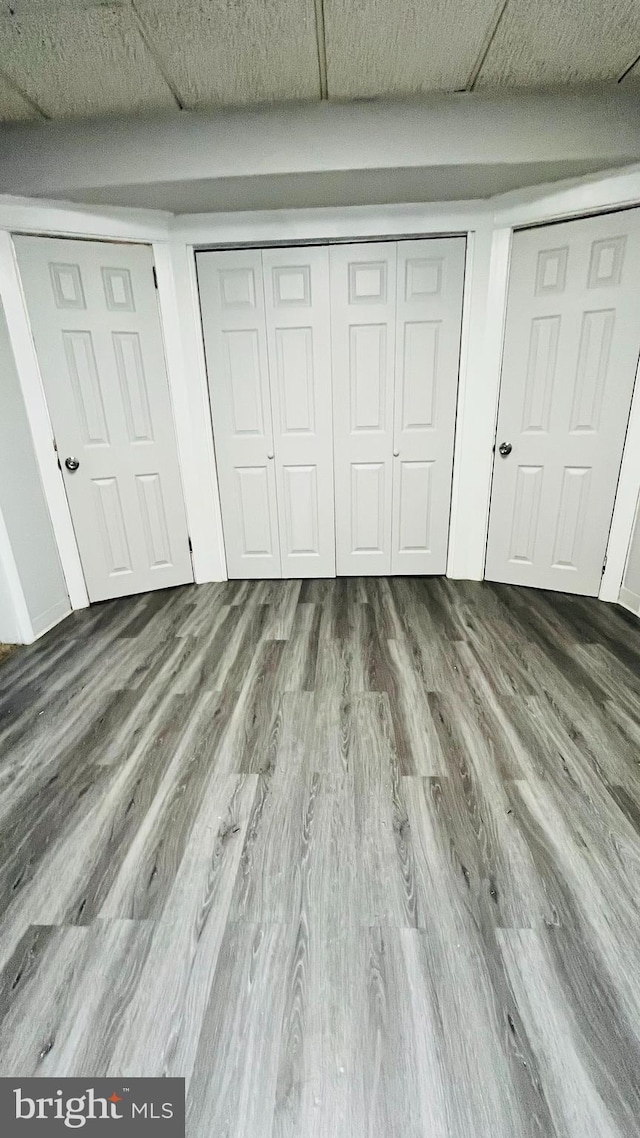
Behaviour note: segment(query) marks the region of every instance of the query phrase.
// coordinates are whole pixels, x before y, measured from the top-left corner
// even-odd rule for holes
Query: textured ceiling
[[[344,99],[488,88],[547,86],[608,81],[637,85],[640,80],[640,0],[251,0],[0,0],[0,120],[82,117],[295,100]]]

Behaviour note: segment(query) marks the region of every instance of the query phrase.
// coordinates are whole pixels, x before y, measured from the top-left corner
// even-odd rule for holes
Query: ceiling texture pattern
[[[2,0],[0,7],[0,120],[59,119],[293,101],[343,100],[483,89],[547,87],[607,82],[634,85],[640,81],[640,0],[282,0]]]

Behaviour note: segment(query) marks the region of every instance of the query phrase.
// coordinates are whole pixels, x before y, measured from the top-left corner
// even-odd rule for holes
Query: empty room
[[[0,5],[0,1133],[11,1136],[103,1130],[179,1138],[638,1138],[640,1105],[640,0],[14,0]]]

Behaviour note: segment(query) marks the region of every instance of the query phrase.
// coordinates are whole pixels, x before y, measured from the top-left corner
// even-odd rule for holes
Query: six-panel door
[[[17,236],[14,241],[39,362],[89,598],[94,601],[181,584],[193,580],[172,413],[154,282],[152,252],[148,246]]]
[[[629,210],[515,233],[513,242],[486,569],[487,579],[596,596],[599,589],[640,346],[638,299],[640,292],[640,210]]]

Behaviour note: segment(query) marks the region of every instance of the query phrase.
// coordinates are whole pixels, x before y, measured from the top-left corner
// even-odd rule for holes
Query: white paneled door
[[[334,500],[328,250],[321,247],[266,249],[262,254],[265,288],[269,370],[271,389],[282,576],[286,577],[335,576]]]
[[[334,437],[336,484],[336,546],[338,575],[391,574],[393,421],[396,318],[396,242],[334,246],[330,251],[331,273],[331,313],[334,401]]]
[[[193,579],[173,420],[154,280],[152,251],[148,246],[21,236],[14,241],[41,372],[89,597],[93,601],[177,585]]]
[[[257,250],[197,253],[197,266],[210,392],[228,574],[232,578],[278,578],[281,572],[271,400],[269,377],[261,252]]]
[[[640,348],[640,210],[628,210],[515,233],[513,241],[486,568],[488,579],[589,595],[598,595]]]
[[[465,249],[464,237],[336,246],[330,249],[336,481],[340,491],[336,496],[337,569],[339,574],[443,574],[446,569],[460,345]]]
[[[449,521],[465,255],[465,238],[201,252],[197,263],[228,568],[231,577],[294,577],[445,572]]]
[[[446,570],[460,348],[465,251],[464,238],[449,238],[399,242],[397,257],[396,345],[391,570],[393,574],[444,574]]]
[[[335,575],[335,563],[328,267],[328,250],[320,247],[198,252],[197,263],[228,571],[231,578],[318,577]]]

